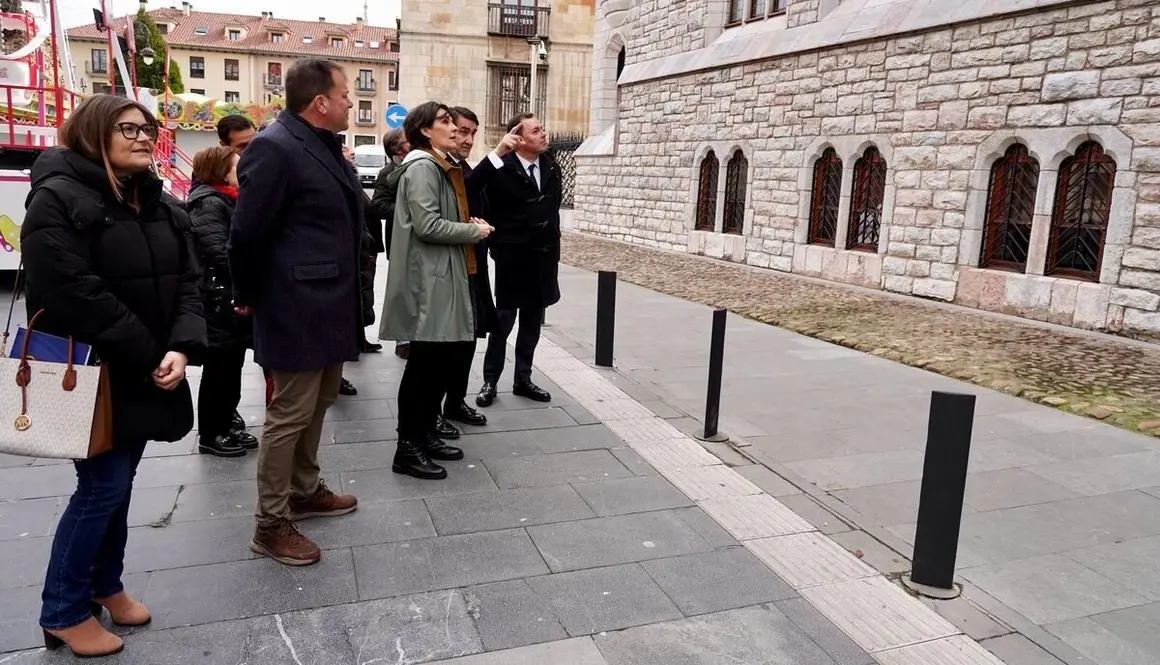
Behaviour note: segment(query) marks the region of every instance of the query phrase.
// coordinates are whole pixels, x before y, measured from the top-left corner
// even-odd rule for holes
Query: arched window
[[[852,201],[848,227],[847,249],[858,249],[877,252],[882,220],[887,166],[885,161],[876,147],[871,146],[865,150],[862,157],[855,162]]]
[[[1024,273],[1028,256],[1039,173],[1039,163],[1029,154],[1026,146],[1017,143],[1008,149],[1005,155],[994,163],[991,172],[979,266],[1012,269]]]
[[[743,233],[748,164],[746,158],[742,152],[738,149],[730,160],[727,167],[724,208],[723,233],[739,235]]]
[[[837,226],[842,174],[842,162],[833,148],[827,148],[814,165],[809,222],[809,243],[834,246]]]
[[[1116,170],[1116,162],[1105,153],[1098,142],[1088,142],[1081,145],[1074,154],[1060,165],[1045,273],[1094,281],[1098,281],[1109,217]]]
[[[620,49],[617,58],[616,78],[619,80],[625,66],[626,51],[626,47],[622,45]]]
[[[717,196],[717,189],[719,174],[719,162],[714,153],[711,149],[701,162],[698,189],[695,229],[703,231],[714,231]]]

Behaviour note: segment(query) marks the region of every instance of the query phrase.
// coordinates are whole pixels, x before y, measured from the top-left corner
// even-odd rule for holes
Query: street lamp
[[[134,47],[138,43],[146,43],[145,47],[138,52],[142,59],[143,63],[148,66],[152,65],[155,59],[156,54],[149,44],[150,40],[150,36],[147,26],[141,22],[134,23]]]

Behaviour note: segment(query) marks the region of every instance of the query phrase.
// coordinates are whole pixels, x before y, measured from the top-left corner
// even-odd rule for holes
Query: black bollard
[[[711,340],[704,426],[700,439],[707,441],[723,441],[728,439],[718,432],[723,366],[724,347],[727,315],[727,309],[716,309],[713,313],[713,318]]]
[[[613,271],[599,271],[598,276],[597,309],[595,351],[595,365],[605,367],[613,367],[613,356],[615,321],[615,301],[617,274]]]
[[[932,393],[911,574],[905,581],[909,587],[925,595],[937,598],[956,597],[960,591],[953,582],[969,461],[973,419],[976,397],[971,394],[936,392]]]

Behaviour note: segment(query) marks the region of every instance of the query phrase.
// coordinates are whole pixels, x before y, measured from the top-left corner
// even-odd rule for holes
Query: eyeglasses
[[[131,141],[137,140],[142,133],[148,139],[152,141],[156,140],[158,136],[158,126],[151,124],[140,124],[126,122],[122,123],[117,123],[115,126],[124,138]]]

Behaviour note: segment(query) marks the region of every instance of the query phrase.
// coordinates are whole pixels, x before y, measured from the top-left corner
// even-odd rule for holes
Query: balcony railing
[[[497,36],[518,37],[536,37],[547,38],[549,33],[549,25],[550,7],[540,7],[524,6],[502,3],[488,3],[488,34]]]
[[[355,91],[357,95],[364,96],[373,96],[376,92],[376,81],[372,79],[369,81],[356,81],[355,86]]]
[[[279,88],[283,87],[283,77],[280,75],[271,75],[267,74],[263,76],[263,86],[268,89]]]

